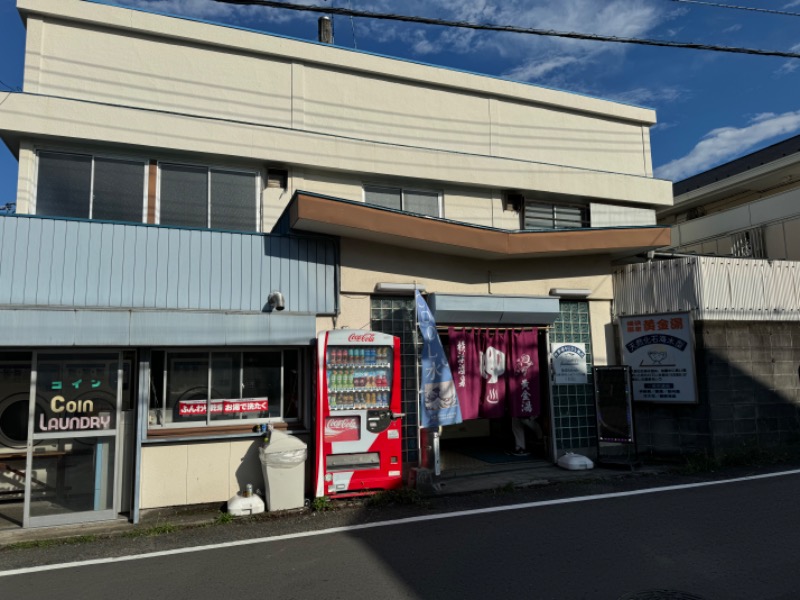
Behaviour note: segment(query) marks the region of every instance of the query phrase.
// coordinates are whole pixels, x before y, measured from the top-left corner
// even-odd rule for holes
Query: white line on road
[[[618,498],[735,483],[800,474],[800,469],[791,470],[729,479],[651,488],[644,489],[530,502],[512,505],[458,511],[441,514],[412,517],[312,531],[280,535],[162,551],[141,554],[39,566],[4,571],[0,571],[0,577],[4,577],[56,570],[137,560],[256,544],[287,540],[389,526],[484,514],[583,502]]]

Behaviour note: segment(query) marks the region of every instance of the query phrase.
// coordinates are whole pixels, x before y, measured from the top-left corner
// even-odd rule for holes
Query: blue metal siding
[[[291,237],[46,218],[21,215],[0,217],[0,306],[74,307],[261,312],[272,289],[282,291],[286,299],[286,312],[329,314],[335,312],[335,241],[330,239]]]

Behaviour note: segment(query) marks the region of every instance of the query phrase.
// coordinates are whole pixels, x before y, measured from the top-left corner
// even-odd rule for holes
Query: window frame
[[[263,208],[261,199],[262,185],[262,173],[256,169],[249,169],[194,162],[163,159],[158,159],[156,171],[155,216],[154,215],[155,224],[161,225],[162,187],[162,165],[168,165],[201,169],[206,169],[206,225],[204,229],[219,231],[232,231],[230,230],[215,229],[211,227],[211,209],[212,203],[211,190],[212,186],[211,175],[213,171],[252,175],[254,187],[255,217],[256,229],[252,231],[244,231],[236,230],[237,233],[261,233]],[[168,227],[180,227],[180,225],[164,225]],[[187,228],[196,228],[188,225]]]
[[[362,200],[365,205],[380,208],[387,208],[367,202],[367,192],[369,188],[386,191],[400,191],[401,205],[400,211],[412,215],[431,218],[444,218],[444,195],[443,191],[430,189],[383,184],[379,183],[366,182],[362,184]],[[415,193],[437,195],[437,205],[438,215],[435,217],[431,215],[409,211],[405,208],[406,202],[406,194]]]
[[[522,208],[520,215],[520,223],[522,231],[534,231],[538,230],[557,231],[581,229],[587,229],[591,227],[591,221],[590,206],[576,203],[566,203],[554,202],[532,198],[524,198]],[[529,228],[525,226],[527,218],[528,207],[529,203],[543,208],[550,207],[550,227]],[[558,222],[558,208],[563,208],[578,209],[580,212],[580,225],[573,227],[560,227],[555,224]]]
[[[90,175],[88,220],[94,220],[95,186],[95,164],[97,159],[113,161],[142,163],[142,175],[143,187],[141,220],[137,221],[109,221],[104,219],[102,221],[118,223],[146,223],[148,203],[148,192],[149,160],[138,155],[127,155],[121,154],[89,151],[65,150],[56,148],[42,147],[35,149],[35,178],[33,188],[33,199],[30,214],[46,217],[58,218],[58,215],[40,215],[38,211],[39,206],[40,170],[40,158],[42,154],[82,157],[89,157],[91,161]]]
[[[160,348],[154,351],[163,352],[163,364],[160,375],[161,379],[159,390],[151,372],[150,379],[150,390],[147,403],[148,417],[147,430],[151,433],[185,429],[210,429],[222,427],[252,426],[273,423],[300,424],[304,423],[305,401],[308,390],[301,372],[304,368],[302,349],[294,347],[221,347],[207,348],[180,347]],[[241,397],[241,384],[244,366],[243,355],[247,353],[280,353],[280,407],[278,416],[253,418],[213,419],[207,404],[217,399],[211,399],[213,367],[213,354],[239,353],[239,369],[240,399]],[[163,415],[172,408],[167,408],[169,354],[205,354],[208,362],[206,382],[206,409],[204,421],[151,423],[150,418],[155,410],[161,411]],[[285,417],[286,375],[287,371],[286,352],[295,352],[298,371],[298,386],[297,415],[289,418]],[[160,400],[158,407],[153,405],[152,391],[156,391]]]

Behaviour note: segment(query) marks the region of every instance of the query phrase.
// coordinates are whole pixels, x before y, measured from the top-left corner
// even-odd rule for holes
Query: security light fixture
[[[424,293],[426,289],[424,285],[415,283],[377,283],[375,286],[375,292],[402,294],[411,294],[416,290],[422,293]]]
[[[285,300],[283,294],[279,291],[272,291],[268,297],[267,303],[270,310],[284,311],[285,306]]]
[[[548,291],[550,296],[565,298],[586,298],[593,292],[589,289],[583,288],[553,288]]]

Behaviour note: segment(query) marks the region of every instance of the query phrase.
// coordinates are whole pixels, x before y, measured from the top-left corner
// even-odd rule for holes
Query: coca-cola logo
[[[360,438],[360,421],[358,417],[330,417],[325,420],[324,441],[331,442],[358,441]]]
[[[331,418],[326,421],[326,429],[330,429],[335,431],[352,430],[358,429],[358,419],[353,417],[354,418]]]
[[[365,343],[369,342],[370,343],[375,341],[375,335],[372,333],[361,334],[357,334],[353,333],[348,338],[348,342],[358,342]]]

